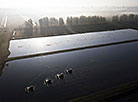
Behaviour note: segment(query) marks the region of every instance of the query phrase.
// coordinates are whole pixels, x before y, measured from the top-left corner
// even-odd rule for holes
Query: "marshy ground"
[[[9,47],[10,36],[11,38],[10,33],[10,32],[1,31],[0,34],[0,75],[1,75],[3,68],[8,56],[10,53],[8,49]]]

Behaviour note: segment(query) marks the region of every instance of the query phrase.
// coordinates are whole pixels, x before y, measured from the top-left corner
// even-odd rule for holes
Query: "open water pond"
[[[0,102],[65,102],[74,98],[90,94],[108,88],[132,81],[138,80],[138,42],[134,42],[130,43],[116,45],[103,47],[93,48],[82,50],[69,52],[37,57],[30,58],[17,60],[9,61],[9,65],[4,68],[0,75]],[[86,45],[90,44],[102,43],[100,39],[92,41],[92,39],[96,38],[85,37],[91,41],[85,40],[87,41],[84,43],[80,41],[80,45],[76,39],[76,43],[72,42],[73,41],[73,37],[69,39],[71,44],[67,43],[61,44],[59,42],[63,42],[66,40],[59,37],[50,37],[46,39],[58,39],[57,45],[59,44],[58,48],[54,48],[54,44],[50,46],[50,44],[47,48],[43,48],[37,43],[44,45],[46,44],[45,41],[48,42],[48,40],[45,40],[45,38],[32,39],[32,42],[28,42],[28,39],[11,41],[11,45],[10,49],[11,53],[10,57],[17,55],[18,56],[30,53],[35,53],[35,51],[39,52],[40,50],[45,51],[49,47],[48,51],[60,49],[68,47],[74,47],[73,44],[77,44],[76,46]],[[124,34],[120,34],[119,38],[131,39],[138,38],[137,31],[132,30],[132,36],[131,36],[124,30],[120,31],[125,33]],[[27,94],[25,92],[25,88],[30,85],[36,86],[36,90]],[[64,78],[61,80],[56,79],[55,76],[58,73],[64,73]],[[44,80],[48,78],[52,80],[52,84],[48,86],[44,84]],[[64,70],[72,68],[72,74],[65,74]],[[103,38],[105,42],[109,42],[109,40],[114,41],[112,40],[117,38],[113,38],[111,39]],[[52,41],[50,40],[49,44],[57,42],[56,40]],[[34,45],[30,47],[33,49],[29,49],[28,45]],[[39,39],[40,43],[34,42]],[[128,35],[128,38],[124,36],[125,34]],[[22,48],[18,48],[18,46],[22,46]],[[23,41],[25,43],[19,43]],[[20,50],[24,48],[24,51]],[[108,35],[111,36],[116,36],[114,35]],[[79,36],[84,36],[83,34]],[[90,36],[92,35],[87,34]],[[72,35],[77,36],[79,35]],[[65,38],[66,36],[62,37]]]

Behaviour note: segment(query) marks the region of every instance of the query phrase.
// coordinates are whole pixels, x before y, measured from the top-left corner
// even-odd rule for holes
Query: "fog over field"
[[[63,17],[65,21],[66,19],[66,17],[71,16],[80,16],[82,15],[87,16],[91,15],[92,16],[96,15],[103,16],[109,18],[114,15],[129,14],[133,13],[134,14],[138,14],[138,7],[122,7],[124,6],[120,7],[119,6],[117,7],[108,6],[102,7],[95,7],[91,6],[87,7],[85,6],[79,7],[74,7],[76,6],[72,7],[67,7],[65,11],[62,7],[60,7],[55,10],[43,8],[17,8],[19,9],[15,8],[0,8],[0,20],[2,20],[2,17],[6,15],[8,16],[8,25],[16,26],[19,25],[24,24],[24,20],[27,19],[31,18],[32,19],[37,22],[38,22],[39,19],[43,17],[54,17],[56,18]]]
[[[55,18],[63,17],[64,19],[69,16],[80,16],[82,15],[87,16],[91,15],[92,16],[96,15],[108,17],[115,15],[127,14],[130,13],[137,14],[138,12],[138,5],[137,0],[96,0],[55,0],[0,0],[0,17],[1,15],[0,20],[4,15],[11,16],[9,17],[8,18],[8,23],[19,25],[19,24],[23,23],[24,20],[22,19],[28,19],[30,18],[37,22],[38,20],[39,19],[43,17],[57,17]]]

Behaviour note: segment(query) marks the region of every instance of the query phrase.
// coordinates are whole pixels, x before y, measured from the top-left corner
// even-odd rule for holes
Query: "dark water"
[[[73,98],[79,97],[81,96],[90,94],[101,90],[115,86],[132,81],[138,80],[138,42],[133,42],[135,43],[130,43],[126,44],[116,45],[105,47],[89,49],[78,51],[70,52],[59,54],[38,57],[26,59],[19,60],[8,62],[9,66],[5,67],[2,75],[0,78],[0,102],[65,102]],[[54,74],[63,72],[66,69],[71,67],[73,69],[73,73],[70,75],[66,75],[63,80],[59,80],[55,79]],[[36,91],[28,94],[25,93],[24,90],[25,87],[32,84],[36,86]],[[43,82],[45,78],[50,78],[53,80],[53,84],[49,86],[43,86]]]

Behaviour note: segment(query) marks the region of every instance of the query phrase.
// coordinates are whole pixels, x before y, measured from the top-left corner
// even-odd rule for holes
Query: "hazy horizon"
[[[22,15],[26,16],[25,15],[29,17],[29,15],[34,15],[38,17],[36,18],[46,17],[44,16],[53,17],[58,17],[56,18],[62,17],[64,18],[68,16],[79,16],[83,15],[87,16],[92,15],[110,16],[115,15],[119,15],[123,13],[136,13],[137,15],[138,1],[136,0],[99,0],[59,0],[61,1],[57,0],[0,0],[0,6],[1,10],[3,8],[13,9],[17,9],[15,11],[11,11],[17,13],[16,11],[19,11]]]
[[[136,0],[101,0],[103,1],[99,0],[84,0],[86,1],[82,0],[59,0],[61,1],[57,0],[0,0],[0,7],[3,8],[44,8],[53,9],[57,8],[58,9],[57,7],[62,7],[66,9],[66,8],[71,7],[75,7],[79,8],[77,7],[91,6],[95,7],[108,6],[138,6],[138,1]]]
[[[84,0],[86,1],[78,0],[38,0],[0,0],[0,11],[2,15],[6,15],[9,16],[8,19],[9,22],[15,22],[15,24],[19,24],[18,21],[23,21],[30,18],[37,22],[40,18],[47,17],[54,17],[56,18],[63,17],[64,21],[68,16],[74,16],[72,17],[84,15],[85,16],[92,16],[97,15],[99,16],[110,17],[114,15],[128,14],[132,13],[134,14],[138,14],[138,1],[136,0],[101,0]]]

